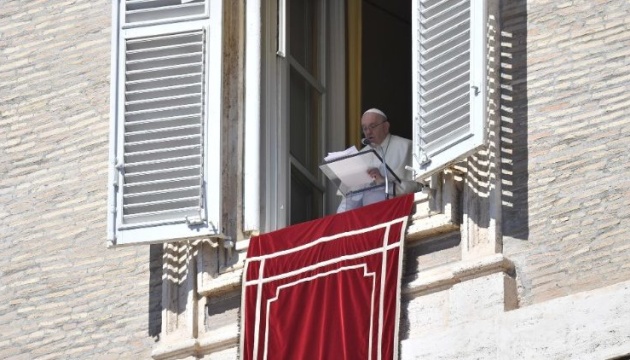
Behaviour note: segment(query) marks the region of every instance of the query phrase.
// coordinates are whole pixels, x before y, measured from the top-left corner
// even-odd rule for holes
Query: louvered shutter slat
[[[196,145],[201,141],[200,135],[189,135],[187,136],[159,137],[153,139],[133,142],[129,142],[126,147],[127,152],[127,156],[131,156],[138,152],[143,152],[155,150],[162,148],[169,148]]]
[[[161,80],[170,77],[190,74],[195,73],[197,77],[201,71],[201,64],[184,64],[168,67],[159,67],[142,70],[127,71],[127,77],[129,81],[154,80]]]
[[[159,128],[147,130],[131,131],[127,134],[129,138],[138,138],[140,141],[144,138],[149,139],[153,138],[157,134],[162,133],[175,134],[179,133],[188,134],[195,134],[199,132],[199,125],[195,124],[190,125],[186,125],[178,126],[167,128]]]
[[[127,122],[127,126],[130,131],[148,129],[152,129],[159,128],[164,126],[168,126],[169,123],[182,124],[188,124],[197,120],[197,116],[194,114],[187,115],[170,117],[156,118],[144,120],[131,121]]]
[[[195,83],[191,84],[185,84],[173,86],[161,87],[155,87],[147,89],[140,89],[129,91],[128,90],[126,94],[128,102],[138,101],[142,101],[146,96],[149,93],[159,98],[163,98],[169,96],[175,96],[186,95],[195,90],[199,88],[202,85],[199,83]]]
[[[140,113],[144,110],[149,110],[155,112],[160,111],[163,109],[168,109],[189,106],[196,106],[200,108],[202,104],[198,94],[193,95],[186,95],[171,97],[156,98],[149,100],[142,100],[127,102],[126,106],[129,111],[128,114]]]
[[[174,60],[178,60],[185,65],[176,66],[179,67],[185,66],[192,67],[200,67],[201,63],[195,63],[189,60],[193,59],[198,60],[199,54],[191,53],[185,55],[173,56],[141,60],[127,63],[128,75],[132,75],[141,72],[146,72],[151,71],[155,72],[164,70],[169,71],[176,67],[172,65]]]
[[[134,173],[125,174],[126,186],[129,186],[138,183],[153,181],[162,181],[167,182],[170,180],[176,179],[179,177],[186,177],[193,176],[199,179],[202,178],[198,175],[200,170],[199,166],[181,166],[179,167]]]
[[[172,163],[164,163],[160,166],[153,166],[149,165],[141,166],[128,166],[128,170],[126,169],[125,177],[129,179],[130,182],[139,181],[162,180],[177,178],[183,176],[199,176],[197,174],[201,167],[199,161],[191,160],[180,162],[173,161]]]
[[[188,105],[162,106],[158,106],[148,109],[136,109],[128,111],[124,114],[132,121],[139,120],[148,120],[155,119],[161,117],[169,117],[186,115],[199,114],[199,108],[198,104],[186,104]]]
[[[176,86],[189,85],[191,82],[191,77],[193,81],[199,79],[199,74],[183,74],[185,75],[169,76],[165,76],[161,78],[151,78],[139,80],[131,81],[127,81],[126,86],[128,91],[132,92],[138,91],[142,91],[158,89],[162,87]]]
[[[190,145],[186,146],[182,146],[166,148],[161,148],[145,151],[140,151],[128,155],[130,158],[133,157],[130,162],[135,163],[145,161],[149,161],[157,157],[180,157],[192,155],[196,155],[200,153],[199,145]]]
[[[479,84],[473,82],[473,78],[478,79],[477,73],[485,73],[485,69],[475,68],[474,55],[486,50],[474,48],[485,43],[474,38],[473,26],[479,26],[473,15],[478,6],[485,6],[485,1],[475,2],[468,0],[414,0],[414,53],[414,132],[415,158],[420,167],[418,176],[423,177],[439,170],[445,166],[466,156],[479,147],[483,141],[483,126],[478,127],[479,113],[473,113],[471,103],[471,89]]]
[[[149,212],[137,213],[131,213],[126,216],[130,220],[127,225],[121,226],[121,229],[129,229],[137,227],[134,223],[141,223],[147,226],[155,226],[167,223],[172,219],[187,216],[196,209],[196,206],[191,206],[189,207],[180,207],[173,209],[162,210]]]
[[[129,193],[125,195],[127,205],[135,205],[143,203],[162,202],[187,198],[195,198],[198,186],[194,185],[193,186],[189,186],[156,190],[145,192]],[[188,193],[188,196],[184,195]]]
[[[200,166],[200,161],[199,157],[190,157],[192,158],[178,159],[173,159],[163,160],[151,162],[146,162],[142,164],[139,164],[129,168],[129,174],[140,173],[148,173],[164,169],[169,169],[179,167],[191,167]]]
[[[140,171],[145,172],[159,169],[167,167],[171,164],[175,164],[191,166],[195,166],[200,165],[200,157],[198,153],[193,155],[185,156],[169,158],[162,158],[134,163],[127,166],[129,173],[131,173],[134,171]]]
[[[204,0],[127,0],[125,3],[125,15],[126,23],[130,24],[148,22],[171,20],[183,17],[203,15],[206,11]]]
[[[131,167],[127,173],[125,174],[128,180],[124,190],[139,183],[156,182],[160,182],[165,188],[176,186],[173,181],[180,178],[194,177],[198,180],[198,184],[202,181],[202,177],[198,173],[203,169],[199,159],[192,158],[185,161],[176,161],[156,163]]]
[[[177,187],[183,187],[196,186],[199,182],[199,177],[195,176],[189,176],[191,177],[171,178],[164,180],[159,180],[145,181],[129,184],[127,184],[127,195],[142,193],[153,191],[158,192]]]
[[[145,196],[144,201],[137,199],[133,202],[130,201],[123,207],[129,210],[128,214],[135,214],[146,213],[152,211],[170,210],[177,209],[176,204],[189,204],[193,206],[197,205],[198,198],[195,193],[191,196],[185,197],[178,196],[172,199],[162,196],[156,196],[153,198]],[[171,209],[169,204],[173,206]],[[153,200],[156,198],[160,200]],[[130,199],[127,196],[126,199]]]
[[[194,214],[194,212],[198,206],[198,196],[190,196],[188,197],[178,197],[173,199],[163,198],[161,200],[155,201],[140,202],[124,205],[125,215],[130,221],[133,217],[129,218],[129,215],[135,215],[134,217],[144,216],[146,222],[150,213],[156,212],[163,213],[167,211],[174,212],[180,212],[185,211],[190,214]]]
[[[125,85],[128,90],[125,94],[124,160],[123,183],[123,226],[142,222],[183,221],[186,216],[198,216],[202,207],[203,152],[203,95],[204,31],[190,32],[138,38],[128,41],[126,45],[126,70]],[[185,183],[175,180],[188,179]],[[151,186],[141,186],[137,184],[151,184]]]
[[[144,110],[140,110],[126,113],[126,114],[131,122],[146,120],[153,120],[161,118],[174,117],[185,116],[192,115],[198,117],[199,115],[199,106],[195,105],[185,105],[187,106],[170,107],[162,108],[158,108],[148,111]]]
[[[139,151],[143,152],[155,150],[165,147],[176,147],[196,145],[200,140],[199,125],[187,128],[181,128],[177,130],[167,129],[163,132],[155,130],[150,132],[134,133],[136,135],[131,135],[127,136],[127,141],[128,155],[132,155]]]
[[[421,124],[423,133],[428,133],[432,131],[437,127],[444,125],[442,119],[449,116],[452,118],[456,114],[461,114],[462,110],[467,117],[468,111],[468,107],[464,102],[468,96],[468,87],[458,87],[451,91],[445,92],[434,97],[427,97],[431,104],[426,106],[422,111],[421,115],[425,121]]]

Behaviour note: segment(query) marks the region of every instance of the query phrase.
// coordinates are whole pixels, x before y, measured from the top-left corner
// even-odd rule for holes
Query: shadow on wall
[[[162,320],[162,293],[163,255],[164,253],[162,244],[154,244],[150,246],[150,268],[149,291],[148,318],[148,334],[156,340],[154,341],[159,341],[159,336],[161,332]]]
[[[186,327],[185,315],[187,306],[196,306],[189,303],[190,292],[196,288],[195,284],[196,278],[195,273],[197,266],[197,255],[200,247],[196,246],[186,241],[182,241],[164,244],[162,261],[163,263],[162,286],[162,301],[161,306],[163,310],[167,310],[166,316],[162,319],[161,328],[161,333],[166,334],[172,332],[181,327],[182,328]]]
[[[529,236],[528,190],[528,107],[527,84],[527,21],[526,0],[517,2],[499,2],[498,14],[490,13],[487,26],[489,103],[487,108],[488,118],[488,148],[469,157],[467,164],[465,192],[471,192],[474,196],[463,196],[462,210],[479,229],[490,229],[492,218],[501,217],[501,235],[526,241]],[[501,191],[500,197],[501,209],[497,209],[490,198],[492,185],[500,181]]]
[[[501,139],[500,144],[501,154],[502,218],[502,230],[503,236],[524,240],[529,240],[528,188],[528,116],[527,71],[527,18],[526,1],[501,2],[501,28],[500,45],[501,84],[500,95]]]
[[[481,229],[489,230],[496,224],[492,219],[497,219],[500,215],[491,197],[498,196],[493,194],[493,189],[500,180],[497,175],[503,159],[501,152],[501,115],[500,108],[501,68],[502,62],[501,55],[500,18],[499,7],[489,7],[488,20],[486,24],[486,34],[487,46],[486,50],[488,103],[486,108],[487,120],[487,148],[482,149],[469,157],[466,162],[466,179],[461,201],[463,215],[462,222],[463,227],[474,225],[474,228],[467,229],[472,233],[476,233]]]

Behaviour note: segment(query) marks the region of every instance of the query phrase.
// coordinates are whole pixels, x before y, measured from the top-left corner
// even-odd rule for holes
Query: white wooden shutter
[[[220,1],[213,1],[213,9],[208,9],[208,1],[164,0],[126,0],[115,13],[119,15],[115,63],[112,67],[112,103],[112,130],[111,143],[112,169],[110,197],[110,243],[117,245],[158,242],[216,235],[220,234],[220,130],[221,16]]]
[[[422,179],[471,154],[485,143],[486,83],[486,67],[485,60],[486,48],[485,31],[487,10],[485,0],[413,0],[413,35],[412,63],[413,68],[414,160],[414,168],[418,169],[417,178]]]

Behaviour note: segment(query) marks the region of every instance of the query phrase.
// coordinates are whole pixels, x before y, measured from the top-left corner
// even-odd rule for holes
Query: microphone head
[[[361,143],[365,146],[370,145],[371,143],[370,139],[366,138],[363,138],[361,141]]]

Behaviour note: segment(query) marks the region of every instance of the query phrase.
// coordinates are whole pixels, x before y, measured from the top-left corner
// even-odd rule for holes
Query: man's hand
[[[384,179],[380,173],[379,169],[377,168],[371,168],[369,169],[368,170],[368,175],[374,180],[376,184],[380,184],[384,182]]]

